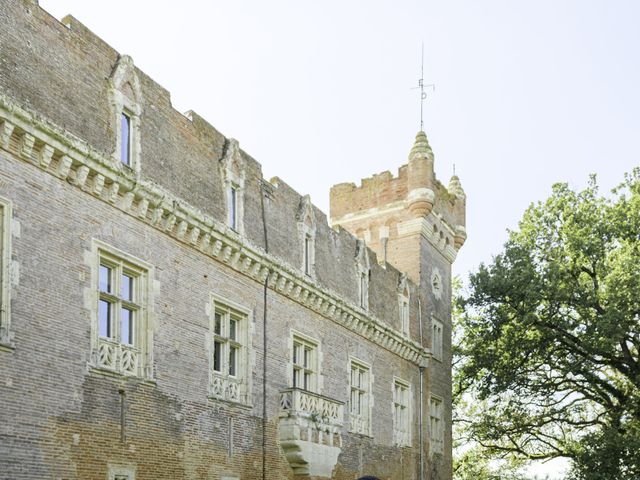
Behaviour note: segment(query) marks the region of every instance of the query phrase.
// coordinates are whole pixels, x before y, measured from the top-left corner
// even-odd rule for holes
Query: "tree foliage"
[[[457,356],[455,394],[459,401],[463,394],[474,399],[475,410],[457,417],[469,439],[482,447],[488,455],[532,459],[571,458],[573,467],[571,475],[576,479],[640,479],[640,196],[640,169],[625,176],[625,182],[607,197],[600,196],[594,177],[584,191],[575,192],[565,184],[556,184],[548,200],[528,207],[516,231],[511,232],[503,252],[494,258],[490,265],[483,265],[470,277],[470,293],[462,302],[467,313],[460,318],[459,341],[454,352]]]

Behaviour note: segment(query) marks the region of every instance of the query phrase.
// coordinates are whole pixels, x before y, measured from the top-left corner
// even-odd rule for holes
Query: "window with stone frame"
[[[408,336],[410,333],[410,316],[409,291],[406,287],[401,293],[398,298],[401,329],[403,335]]]
[[[239,234],[244,234],[244,199],[245,177],[245,161],[240,150],[238,142],[234,139],[228,139],[224,155],[220,160],[220,169],[226,204],[227,213],[226,218],[228,227]]]
[[[210,386],[210,396],[215,398],[237,403],[248,404],[250,400],[249,383],[249,368],[248,361],[249,347],[248,343],[249,335],[249,311],[224,299],[213,297],[211,335]]]
[[[230,183],[227,193],[228,197],[227,201],[228,209],[228,224],[233,230],[238,231],[238,198],[239,186],[234,183]]]
[[[120,135],[121,141],[121,148],[120,159],[123,164],[130,167],[132,163],[131,148],[132,141],[131,128],[131,114],[127,111],[123,111],[121,114],[121,131]]]
[[[152,346],[151,332],[148,326],[150,307],[150,291],[149,287],[151,266],[101,242],[94,241],[96,252],[95,281],[96,300],[93,324],[94,337],[92,357],[95,367],[124,375],[150,378],[152,374],[151,350]]]
[[[118,61],[109,82],[109,92],[115,135],[115,146],[113,156],[123,165],[137,172],[140,172],[140,161],[141,143],[140,139],[142,106],[142,96],[140,82],[136,73],[132,58],[128,56],[122,56]]]
[[[430,416],[430,429],[431,451],[434,453],[442,453],[444,450],[444,433],[443,410],[443,402],[442,398],[432,395],[430,398],[430,408],[429,412]]]
[[[0,198],[0,348],[4,347],[11,348],[10,322],[11,318],[11,314],[10,310],[11,304],[11,283],[10,276],[11,254],[11,224],[12,212],[11,203],[7,200]]]
[[[292,345],[292,370],[291,385],[292,387],[318,393],[319,361],[318,343],[308,337],[304,337],[298,334],[293,334]]]
[[[443,361],[443,323],[432,317],[432,352],[433,358],[439,361]]]
[[[393,428],[394,444],[401,446],[410,446],[410,396],[411,392],[410,385],[406,382],[394,377],[393,390]]]
[[[364,309],[368,308],[367,307],[368,281],[368,276],[366,272],[360,272],[359,295],[360,293],[359,300],[359,306]]]
[[[309,195],[302,197],[300,203],[296,217],[297,221],[299,237],[302,248],[302,259],[301,268],[305,275],[311,277],[315,277],[315,248],[316,226],[315,216],[312,204]]]
[[[349,431],[364,435],[371,435],[371,410],[372,404],[371,371],[370,367],[362,362],[352,359],[350,362],[350,372],[349,423]]]
[[[303,255],[304,269],[304,273],[309,276],[311,275],[311,259],[312,239],[311,235],[307,234],[304,237]]]
[[[368,311],[369,303],[369,286],[370,264],[366,245],[364,241],[358,239],[357,243],[356,260],[356,270],[358,282],[358,303],[361,308]]]

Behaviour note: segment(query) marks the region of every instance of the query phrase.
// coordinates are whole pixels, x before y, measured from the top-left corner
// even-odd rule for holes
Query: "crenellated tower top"
[[[457,252],[466,239],[466,196],[458,177],[454,175],[446,188],[436,177],[434,167],[434,155],[424,131],[418,131],[409,154],[408,163],[401,166],[396,177],[387,171],[362,180],[359,187],[352,183],[339,184],[332,187],[330,195],[330,218],[333,226],[341,226],[366,242],[376,253],[379,260],[384,263],[388,262],[409,275],[417,283],[420,279],[421,239],[425,239],[451,263],[455,260]]]

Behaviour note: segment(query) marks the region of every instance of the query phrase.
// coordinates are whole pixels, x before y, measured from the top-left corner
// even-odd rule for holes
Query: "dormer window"
[[[226,199],[226,222],[229,228],[241,235],[244,234],[244,196],[246,168],[245,161],[241,152],[237,141],[233,139],[228,139],[226,144],[225,153],[220,160],[220,170],[223,189]]]
[[[127,113],[123,112],[121,115],[121,153],[120,157],[121,161],[124,165],[131,166],[131,118]]]
[[[142,109],[142,97],[140,84],[131,57],[123,56],[119,60],[109,81],[109,96],[111,105],[113,128],[115,132],[115,140],[112,153],[114,161],[131,169],[138,174],[140,170],[140,156],[141,151],[140,132]]]

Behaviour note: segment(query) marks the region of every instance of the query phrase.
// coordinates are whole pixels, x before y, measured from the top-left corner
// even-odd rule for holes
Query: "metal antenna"
[[[424,84],[424,42],[422,42],[421,61],[421,76],[418,82],[418,86],[412,89],[420,89],[420,131],[424,131],[423,112],[423,107],[424,101],[427,97],[427,93],[425,92],[425,88],[427,89],[431,88],[435,92],[435,84]]]
[[[456,173],[455,162],[453,165],[453,174],[455,177]]]

